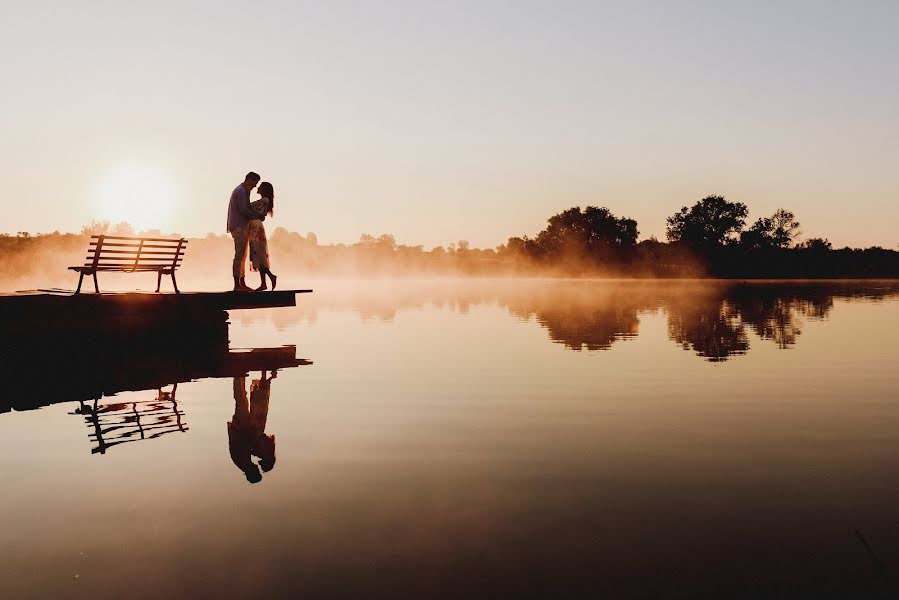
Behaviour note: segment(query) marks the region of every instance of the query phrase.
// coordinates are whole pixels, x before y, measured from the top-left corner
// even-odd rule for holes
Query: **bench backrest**
[[[180,266],[188,241],[183,238],[158,238],[92,235],[84,267],[102,270],[138,271],[143,270],[175,270]]]

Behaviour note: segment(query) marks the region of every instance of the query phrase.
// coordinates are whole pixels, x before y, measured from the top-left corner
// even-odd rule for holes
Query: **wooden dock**
[[[295,307],[297,294],[311,293],[312,289],[297,289],[259,292],[199,292],[167,293],[135,292],[85,293],[74,295],[69,290],[32,290],[0,295],[0,326],[9,330],[23,330],[33,335],[75,331],[101,332],[106,331],[124,333],[128,331],[186,321],[199,322],[207,320],[219,321],[221,315],[231,310]]]
[[[313,290],[284,290],[260,292],[126,293],[73,294],[62,290],[38,290],[0,295],[0,330],[5,335],[0,350],[0,374],[5,386],[0,412],[31,409],[62,401],[96,399],[123,391],[146,390],[202,378],[240,376],[251,370],[268,370],[289,368],[312,363],[295,357],[295,346],[238,350],[229,349],[228,311],[296,306],[296,294],[309,293]]]
[[[28,290],[11,293],[0,294],[0,314],[12,311],[36,311],[60,309],[71,310],[158,310],[194,309],[211,311],[283,307],[296,306],[296,294],[312,293],[312,289],[301,289],[258,292],[187,292],[180,293],[128,292],[83,293],[76,295],[70,290],[47,289],[43,290]]]

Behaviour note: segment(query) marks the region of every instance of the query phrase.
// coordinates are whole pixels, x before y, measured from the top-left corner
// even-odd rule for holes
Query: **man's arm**
[[[239,213],[249,219],[256,219],[263,220],[265,219],[249,206],[248,193],[245,188],[241,187],[238,191],[237,206]]]

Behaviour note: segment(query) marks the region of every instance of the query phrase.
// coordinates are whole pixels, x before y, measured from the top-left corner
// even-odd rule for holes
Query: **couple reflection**
[[[262,370],[258,379],[253,379],[250,386],[249,399],[246,387],[246,375],[233,377],[234,414],[231,421],[227,423],[230,456],[235,465],[244,473],[248,482],[257,483],[262,480],[262,473],[270,471],[275,466],[275,436],[265,432],[270,400],[271,381],[277,377],[277,370],[272,370],[269,377],[268,371]],[[254,461],[254,457],[258,459],[258,464]]]

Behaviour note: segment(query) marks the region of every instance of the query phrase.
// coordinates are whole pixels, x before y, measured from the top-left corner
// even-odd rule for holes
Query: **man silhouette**
[[[231,234],[234,241],[234,257],[232,267],[232,273],[234,280],[234,291],[251,291],[250,287],[245,283],[245,266],[248,244],[247,228],[249,220],[253,218],[264,220],[264,215],[259,215],[249,207],[249,195],[259,182],[261,178],[256,172],[249,172],[246,176],[244,181],[233,190],[229,202],[227,220],[227,231]]]

